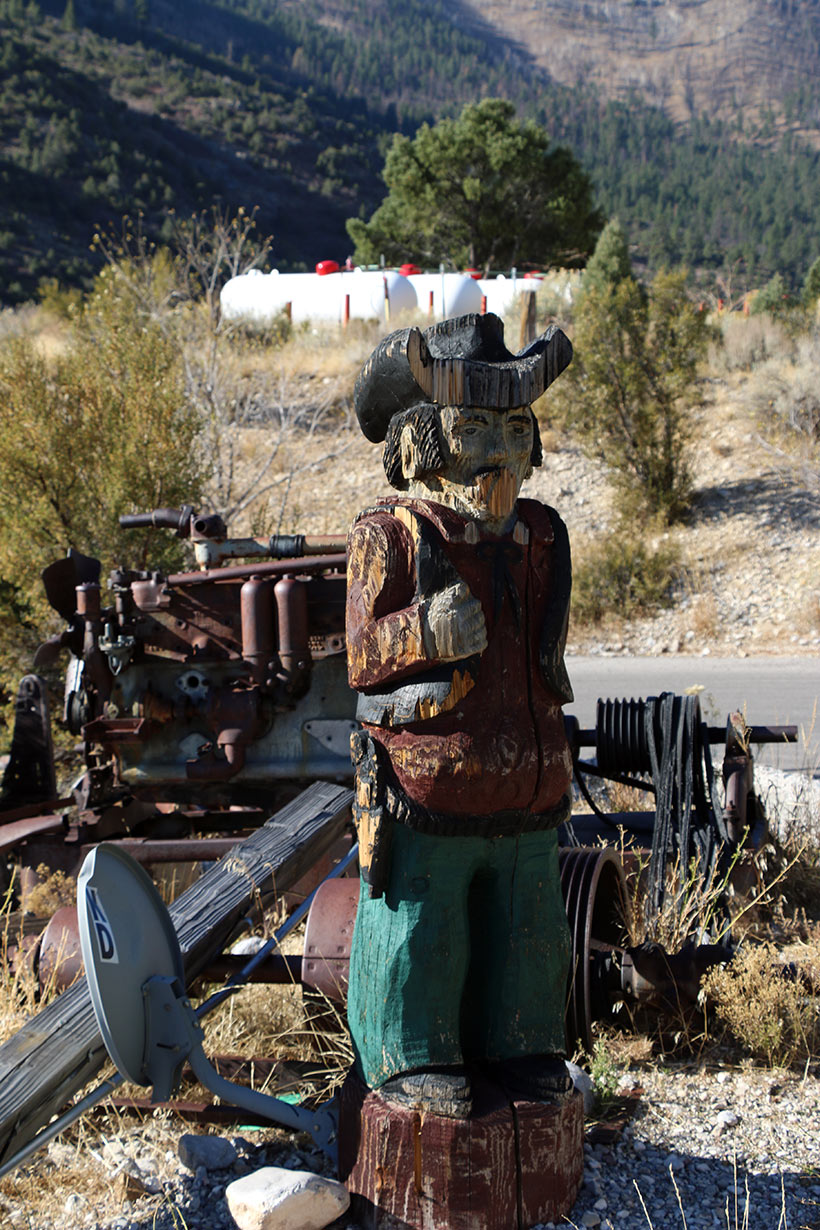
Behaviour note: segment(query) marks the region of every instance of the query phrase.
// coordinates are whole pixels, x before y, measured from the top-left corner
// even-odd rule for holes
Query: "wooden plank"
[[[289,889],[340,835],[349,817],[351,789],[317,781],[226,856],[174,902],[170,911],[179,938],[188,981],[192,980],[215,954],[221,952],[244,915]],[[89,1081],[107,1058],[91,1007],[86,982],[83,978],[27,1022],[23,1028],[0,1049],[0,1162],[16,1153]]]

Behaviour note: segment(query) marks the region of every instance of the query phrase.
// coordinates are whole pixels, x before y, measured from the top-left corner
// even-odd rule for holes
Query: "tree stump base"
[[[369,1089],[351,1071],[340,1095],[340,1177],[351,1193],[351,1211],[365,1230],[524,1230],[544,1222],[557,1221],[573,1207],[583,1174],[583,1099],[575,1090],[561,1103],[526,1102],[509,1098],[500,1086],[481,1076],[472,1077],[473,1111],[469,1119],[452,1119],[394,1106]]]

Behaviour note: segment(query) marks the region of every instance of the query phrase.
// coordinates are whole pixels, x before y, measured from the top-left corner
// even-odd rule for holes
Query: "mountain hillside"
[[[625,98],[633,94],[664,109],[674,120],[685,122],[703,115],[746,122],[752,130],[759,126],[794,131],[820,141],[820,80],[817,69],[820,50],[820,4],[815,0],[539,0],[462,0],[472,29],[492,30],[504,44],[514,43],[524,56],[563,85],[593,85],[607,97]]]
[[[183,216],[219,204],[230,210],[258,208],[258,232],[274,235],[275,258],[286,266],[328,255],[346,255],[345,218],[356,211],[361,199],[378,199],[379,138],[387,139],[394,125],[358,98],[344,99],[316,88],[278,55],[269,55],[262,72],[236,60],[229,37],[215,52],[204,35],[220,35],[207,4],[189,4],[187,39],[134,19],[132,5],[75,5],[70,23],[36,6],[0,0],[0,297],[7,302],[30,297],[43,277],[74,284],[87,280],[92,268],[89,244],[96,228],[117,224],[123,214],[141,215],[146,233],[161,241],[170,209]],[[193,10],[202,18],[200,45],[191,41],[198,29]]]
[[[590,173],[601,208],[626,226],[639,269],[686,264],[707,294],[731,278],[737,290],[761,284],[778,271],[795,291],[820,250],[820,77],[817,72],[820,0],[681,0],[677,3],[573,0],[342,0],[0,0],[0,302],[13,303],[34,296],[43,278],[86,284],[94,267],[88,244],[96,228],[139,213],[149,237],[162,241],[170,209],[184,215],[212,206],[257,208],[260,233],[274,235],[273,259],[280,268],[309,268],[322,257],[341,259],[351,250],[344,219],[373,213],[385,191],[379,174],[393,132],[408,133],[483,96],[503,96],[574,150]]]

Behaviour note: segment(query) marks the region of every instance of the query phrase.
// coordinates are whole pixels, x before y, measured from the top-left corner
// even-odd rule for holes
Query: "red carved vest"
[[[560,705],[573,697],[563,664],[570,585],[569,551],[565,528],[557,513],[536,501],[518,500],[515,530],[499,538],[482,534],[480,524],[432,502],[394,498],[362,514],[352,528],[349,543],[347,627],[350,685],[360,691],[359,717],[372,737],[385,749],[400,787],[411,800],[434,813],[480,816],[515,810],[536,814],[552,811],[569,793],[572,767]],[[440,664],[424,648],[422,614],[425,599],[461,578],[483,607],[488,643],[483,653],[456,663]]]

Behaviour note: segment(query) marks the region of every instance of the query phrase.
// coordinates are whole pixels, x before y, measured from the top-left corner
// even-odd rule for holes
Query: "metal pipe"
[[[133,838],[119,839],[116,844],[140,864],[217,861],[229,853],[241,839],[239,835],[228,838],[208,838],[198,839],[190,838],[157,840]],[[83,845],[80,854],[83,859],[98,843]]]
[[[796,725],[757,725],[746,728],[748,744],[777,743],[796,743],[798,738],[798,729]],[[597,747],[597,728],[578,728],[571,733],[571,740],[577,747]],[[726,741],[726,726],[708,726],[705,731],[709,744],[719,744]]]
[[[346,554],[342,553],[325,555],[303,560],[279,560],[240,566],[225,567],[195,572],[172,574],[167,579],[168,586],[188,586],[209,582],[248,579],[255,575],[266,576],[280,576],[298,574],[309,574],[328,570],[343,571],[346,566]]]
[[[240,594],[241,631],[243,658],[249,665],[254,682],[263,686],[268,676],[270,662],[274,653],[273,588],[269,582],[255,574],[241,586]]]
[[[245,976],[246,981],[257,983],[276,985],[289,985],[302,983],[302,956],[297,954],[271,954],[264,964]],[[223,954],[207,964],[200,977],[204,981],[210,983],[220,983],[242,972],[246,963],[246,957],[231,954]]]
[[[276,603],[278,631],[278,655],[280,667],[280,678],[291,693],[298,694],[307,682],[310,660],[308,628],[307,587],[305,583],[289,575],[279,580],[273,588],[273,595]]]

